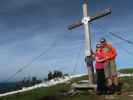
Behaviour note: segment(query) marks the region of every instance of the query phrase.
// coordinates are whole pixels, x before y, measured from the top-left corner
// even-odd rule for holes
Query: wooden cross
[[[69,30],[71,30],[80,26],[84,25],[85,33],[85,60],[88,70],[88,74],[90,83],[93,84],[94,84],[95,79],[94,76],[93,60],[91,56],[92,51],[91,47],[91,43],[90,28],[90,22],[95,21],[95,20],[105,16],[111,14],[111,10],[112,9],[108,8],[101,12],[97,13],[93,16],[88,16],[88,4],[87,0],[84,0],[82,7],[83,7],[83,16],[82,20],[77,21],[73,23],[73,24],[68,27]]]

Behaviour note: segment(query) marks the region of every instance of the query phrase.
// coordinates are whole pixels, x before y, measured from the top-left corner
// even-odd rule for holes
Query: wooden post
[[[83,17],[82,22],[84,23],[85,35],[85,61],[87,66],[89,79],[91,84],[94,84],[94,71],[93,64],[93,60],[91,56],[91,37],[90,28],[90,24],[89,20],[90,22],[90,17],[88,17],[88,7],[87,0],[85,0],[82,7],[83,7]]]

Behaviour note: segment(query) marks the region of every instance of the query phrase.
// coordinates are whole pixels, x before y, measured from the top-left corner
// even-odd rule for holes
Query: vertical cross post
[[[90,25],[90,21],[89,23],[90,18],[88,16],[88,7],[87,0],[85,0],[82,7],[83,9],[83,18],[82,22],[84,23],[85,37],[85,59],[88,71],[88,74],[90,82],[92,85],[94,82],[94,71],[93,64],[93,60],[91,56],[91,40]]]

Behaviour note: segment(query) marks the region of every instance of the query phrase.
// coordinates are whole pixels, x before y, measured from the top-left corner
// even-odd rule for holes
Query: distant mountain
[[[17,85],[16,83],[11,83],[7,82],[9,83],[0,83],[0,93],[3,93],[16,90],[19,89],[20,89]]]

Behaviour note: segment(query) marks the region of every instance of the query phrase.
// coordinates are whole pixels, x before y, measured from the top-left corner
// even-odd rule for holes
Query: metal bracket
[[[82,23],[87,24],[88,24],[88,22],[92,19],[89,17],[85,17],[82,19]]]

